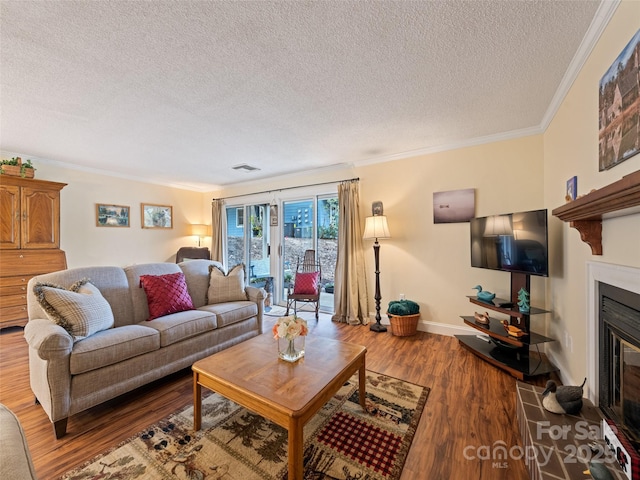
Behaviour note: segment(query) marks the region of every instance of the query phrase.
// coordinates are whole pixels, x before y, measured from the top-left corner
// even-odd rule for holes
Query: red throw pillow
[[[185,273],[179,272],[178,273],[162,275],[140,275],[140,285],[144,288],[147,298],[150,316],[147,320],[152,320],[162,316],[183,311],[194,309],[192,300],[188,292],[184,274]]]
[[[317,294],[319,277],[319,272],[307,272],[303,273],[296,273],[295,280],[294,290],[293,294],[306,294],[313,295]]]

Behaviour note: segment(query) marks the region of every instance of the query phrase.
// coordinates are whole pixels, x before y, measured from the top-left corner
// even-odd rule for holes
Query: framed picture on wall
[[[130,207],[128,206],[105,204],[96,204],[96,226],[101,227],[130,227]]]
[[[141,214],[142,228],[164,228],[169,229],[173,228],[172,215],[172,206],[148,204],[141,204]]]
[[[600,81],[599,90],[599,171],[607,170],[640,153],[640,132],[638,125],[640,114],[640,84],[638,80],[638,68],[637,59],[640,54],[640,29],[629,42],[611,65]]]
[[[464,189],[438,192],[433,192],[433,216],[435,224],[444,223],[460,223],[469,222],[475,215],[475,188]]]

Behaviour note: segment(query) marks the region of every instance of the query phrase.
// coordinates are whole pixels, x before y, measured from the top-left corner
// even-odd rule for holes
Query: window
[[[242,207],[236,209],[236,227],[239,228],[244,226],[244,208]]]

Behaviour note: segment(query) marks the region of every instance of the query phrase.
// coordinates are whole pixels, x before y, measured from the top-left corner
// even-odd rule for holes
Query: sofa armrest
[[[263,302],[266,297],[266,292],[263,288],[259,288],[250,286],[246,286],[245,291],[250,301],[259,302]]]
[[[245,291],[249,300],[255,302],[258,307],[258,313],[257,317],[259,328],[260,334],[264,333],[263,326],[264,304],[264,300],[266,297],[266,291],[262,288],[246,286]]]
[[[43,319],[34,319],[28,321],[24,329],[24,336],[31,350],[36,351],[39,357],[44,360],[52,360],[69,356],[72,350],[73,344],[73,337],[63,328],[49,320]]]
[[[66,330],[49,320],[35,318],[28,321],[24,329],[24,336],[29,346],[29,368],[30,386],[37,400],[54,424],[57,439],[65,433],[67,419],[69,415],[71,402],[71,384],[70,359],[73,346],[73,338]]]
[[[30,480],[37,479],[35,471],[27,443],[25,434],[19,421],[15,414],[5,406],[0,403],[0,477],[4,479],[21,480]]]

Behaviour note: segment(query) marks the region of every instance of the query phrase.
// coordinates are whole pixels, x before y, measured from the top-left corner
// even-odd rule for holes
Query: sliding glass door
[[[245,263],[249,285],[264,287],[270,290],[272,284],[270,260],[270,232],[268,221],[269,204],[254,204],[241,206],[227,207],[227,264],[230,268],[240,263]]]
[[[303,259],[306,250],[313,249],[316,253],[316,260],[321,266],[322,274],[321,278],[322,290],[320,307],[322,311],[333,312],[333,296],[334,276],[337,252],[338,203],[336,195],[331,195],[282,202],[283,219],[282,242],[282,301],[286,300],[287,290],[299,261]]]

